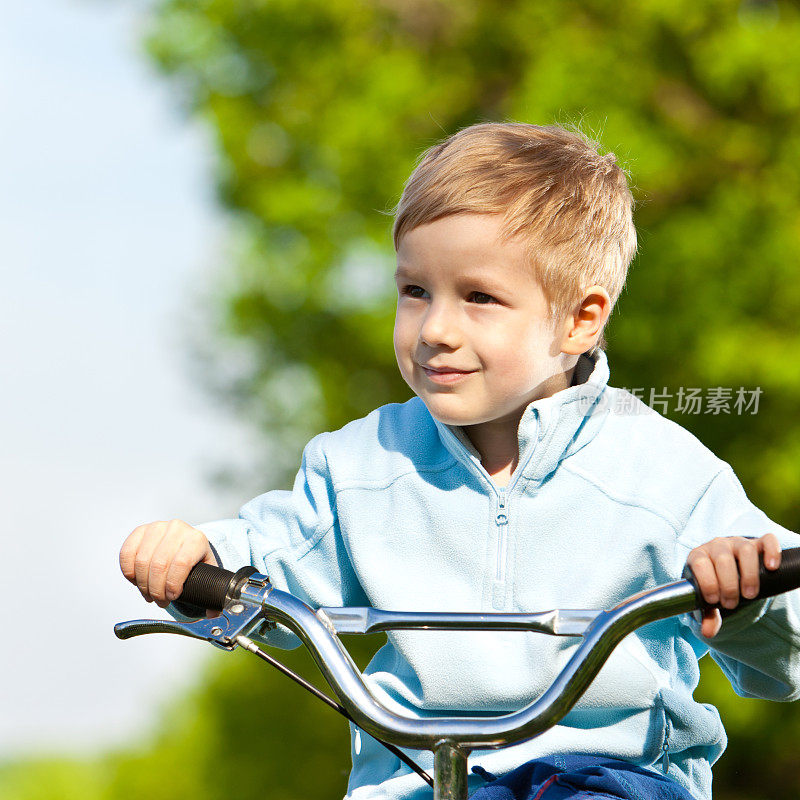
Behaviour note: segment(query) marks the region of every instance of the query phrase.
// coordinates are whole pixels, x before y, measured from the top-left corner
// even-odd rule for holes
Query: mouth
[[[448,366],[442,367],[431,367],[420,364],[420,367],[427,378],[436,383],[443,384],[452,384],[464,379],[477,370],[463,370]]]

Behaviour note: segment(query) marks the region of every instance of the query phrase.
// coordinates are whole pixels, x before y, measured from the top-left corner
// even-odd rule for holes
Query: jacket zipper
[[[663,708],[665,726],[663,743],[662,748],[662,771],[667,774],[670,766],[669,747],[669,740],[671,732],[671,728],[670,721],[665,708]]]
[[[506,488],[500,488],[498,492],[498,507],[495,520],[498,529],[497,544],[496,582],[503,583],[505,578],[507,555],[507,539],[508,519],[506,507]]]
[[[493,608],[500,611],[504,606],[507,552],[508,526],[508,517],[506,503],[507,494],[511,491],[516,484],[519,476],[533,456],[533,449],[528,455],[524,463],[515,470],[515,478],[506,487],[498,488],[480,464],[476,464],[464,445],[453,433],[447,432],[453,439],[459,452],[458,460],[470,469],[475,470],[482,474],[488,483],[496,492],[498,500],[497,510],[495,514],[495,523],[497,527],[496,569],[492,599]]]

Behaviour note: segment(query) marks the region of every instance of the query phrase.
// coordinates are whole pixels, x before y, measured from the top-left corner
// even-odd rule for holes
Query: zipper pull
[[[669,718],[666,716],[666,712],[664,712],[665,716],[665,728],[664,741],[662,747],[663,754],[662,757],[662,771],[667,774],[670,766],[669,749],[669,740],[671,729]]]
[[[508,523],[508,518],[505,512],[505,505],[506,499],[505,492],[505,488],[501,488],[499,491],[498,512],[496,515],[496,525],[504,525]]]

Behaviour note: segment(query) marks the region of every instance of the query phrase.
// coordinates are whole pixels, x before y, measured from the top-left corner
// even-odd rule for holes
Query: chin
[[[465,426],[477,424],[482,420],[476,418],[474,414],[452,408],[448,408],[443,404],[432,402],[421,396],[420,399],[422,399],[429,411],[432,417],[444,424],[455,426]]]

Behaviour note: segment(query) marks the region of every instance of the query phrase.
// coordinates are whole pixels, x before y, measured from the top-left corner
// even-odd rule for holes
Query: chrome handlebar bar
[[[341,628],[336,628],[337,609],[320,609],[317,613],[295,598],[282,592],[273,591],[269,599],[270,617],[292,629],[309,649],[324,676],[360,728],[377,737],[404,747],[432,750],[440,740],[456,741],[461,748],[498,748],[510,743],[533,737],[557,723],[576,703],[620,640],[630,632],[643,624],[694,609],[697,604],[694,589],[686,580],[632,597],[609,612],[557,611],[539,615],[519,615],[531,617],[527,625],[509,615],[473,614],[400,614],[395,620],[385,611],[377,630],[403,629],[518,630],[528,629],[559,635],[583,635],[583,641],[548,690],[539,698],[520,711],[495,717],[458,717],[412,718],[390,711],[372,694],[335,633],[352,629],[347,619]]]
[[[694,586],[686,579],[632,596],[609,611],[581,610],[559,610],[529,614],[391,612],[367,608],[321,608],[316,611],[295,596],[273,588],[266,576],[256,573],[249,576],[236,597],[228,601],[220,617],[188,623],[171,621],[137,620],[116,624],[114,633],[122,639],[153,632],[171,632],[206,640],[224,649],[256,647],[247,634],[258,635],[276,622],[292,630],[309,650],[322,673],[355,723],[369,734],[403,747],[434,750],[439,742],[450,741],[462,749],[495,748],[536,736],[559,722],[577,702],[621,639],[644,624],[694,610],[698,604]],[[373,694],[338,637],[338,633],[366,633],[401,629],[474,630],[528,630],[560,636],[580,636],[584,638],[557,678],[541,697],[519,711],[494,717],[456,717],[414,718],[391,711]]]
[[[236,573],[199,563],[188,576],[181,598],[197,605],[199,617],[205,607],[223,609],[219,617],[186,623],[169,620],[136,620],[115,625],[115,634],[122,639],[153,632],[170,632],[205,640],[228,651],[240,646],[257,654],[297,680],[379,740],[434,787],[434,800],[467,800],[467,755],[474,748],[493,749],[534,737],[558,723],[573,708],[620,641],[632,631],[646,624],[704,607],[694,576],[629,597],[611,610],[556,610],[537,613],[435,613],[387,611],[369,608],[313,608],[291,594],[275,589],[267,577],[247,566]],[[539,698],[517,712],[491,717],[449,717],[417,718],[390,711],[371,691],[337,635],[341,633],[368,633],[403,629],[534,631],[559,636],[575,636],[583,639],[549,688]],[[339,706],[260,650],[248,635],[260,636],[279,622],[295,633],[307,648],[343,706]],[[779,570],[768,571],[761,565],[759,599],[800,587],[800,548],[783,551]],[[419,768],[397,746],[434,751],[434,779]]]

